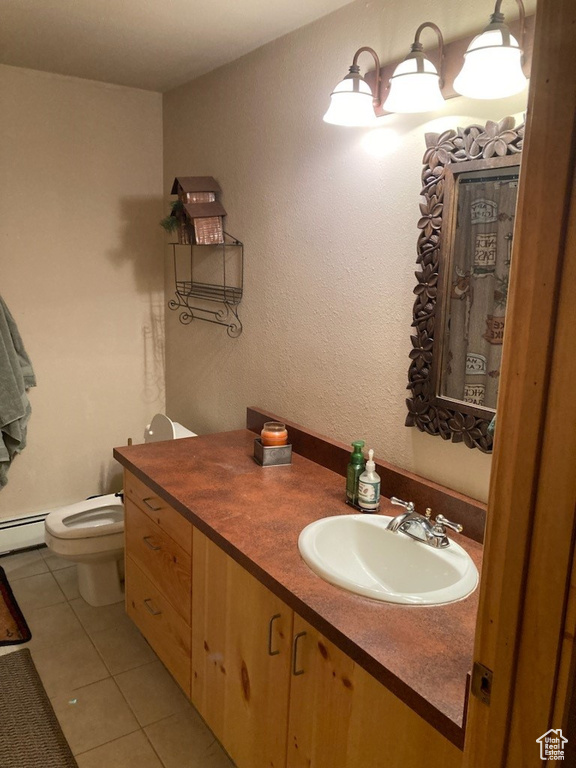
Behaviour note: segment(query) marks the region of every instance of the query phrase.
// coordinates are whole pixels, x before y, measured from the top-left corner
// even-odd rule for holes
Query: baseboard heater
[[[42,512],[10,519],[0,519],[0,555],[19,550],[39,545],[44,543],[44,520],[51,510],[47,510]]]

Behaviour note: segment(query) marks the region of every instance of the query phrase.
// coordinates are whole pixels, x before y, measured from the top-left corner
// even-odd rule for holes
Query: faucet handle
[[[415,506],[413,502],[406,502],[394,496],[390,498],[391,503],[397,505],[404,507],[409,513],[413,513],[415,509]]]
[[[442,514],[437,514],[435,522],[435,526],[439,529],[449,528],[459,533],[463,532],[463,527],[461,524],[455,523],[446,519]],[[443,532],[442,530],[438,532]]]

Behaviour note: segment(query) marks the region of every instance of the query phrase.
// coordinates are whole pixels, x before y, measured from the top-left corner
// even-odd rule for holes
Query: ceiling
[[[158,91],[166,91],[243,55],[272,40],[346,5],[349,0],[1,0],[0,35],[0,63]]]

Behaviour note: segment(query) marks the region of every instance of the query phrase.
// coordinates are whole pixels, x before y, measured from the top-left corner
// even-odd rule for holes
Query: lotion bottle
[[[365,461],[362,449],[365,445],[364,441],[356,441],[352,443],[353,449],[347,469],[346,494],[346,498],[348,502],[354,505],[358,504],[358,486],[359,478],[365,468]]]
[[[358,504],[362,510],[369,512],[377,511],[379,506],[381,479],[375,470],[375,463],[373,459],[374,452],[371,448],[368,453],[369,457],[366,463],[365,471],[360,475],[358,485]]]

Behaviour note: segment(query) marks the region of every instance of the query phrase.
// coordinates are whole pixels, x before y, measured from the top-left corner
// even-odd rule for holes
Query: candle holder
[[[291,464],[292,454],[292,445],[290,444],[275,446],[264,446],[260,438],[255,438],[254,443],[254,451],[253,458],[260,466],[278,466]]]

